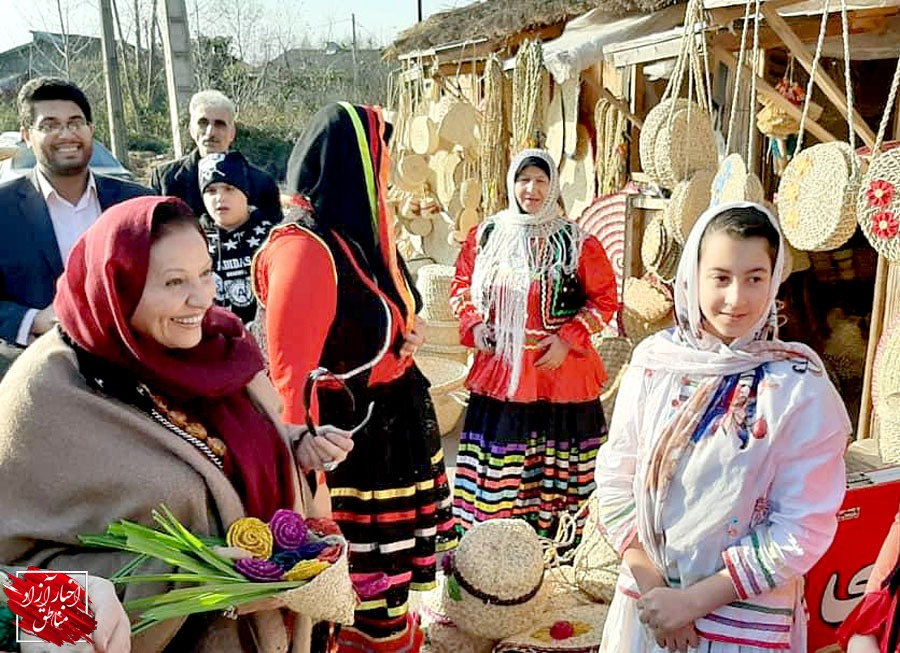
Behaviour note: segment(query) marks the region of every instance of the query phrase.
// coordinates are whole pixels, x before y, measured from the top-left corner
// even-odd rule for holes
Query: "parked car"
[[[0,145],[5,146],[14,144],[17,148],[14,154],[0,163],[0,183],[29,174],[35,165],[35,159],[34,155],[21,138],[18,132],[2,132],[0,136]],[[94,139],[92,156],[89,163],[91,169],[100,174],[111,176],[130,181],[134,181],[134,175],[120,163],[110,151],[98,140]]]

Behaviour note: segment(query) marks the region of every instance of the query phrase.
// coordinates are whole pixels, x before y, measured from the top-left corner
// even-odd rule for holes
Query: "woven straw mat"
[[[528,601],[515,605],[494,605],[485,603],[459,586],[458,600],[451,596],[449,579],[442,592],[442,611],[451,620],[471,634],[496,640],[521,632],[530,627],[543,609],[547,597],[543,581],[543,555],[540,542],[532,527],[522,520],[497,519],[477,524],[464,535],[455,554],[455,564],[459,574],[474,588],[499,598],[511,600],[526,595],[536,587],[541,587],[536,595]]]
[[[862,181],[857,198],[857,220],[863,231],[873,248],[890,261],[896,262],[900,261],[900,148],[881,153],[871,164]]]
[[[848,157],[841,145],[836,143],[822,143],[804,150],[794,157],[785,170],[780,183],[777,202],[783,232],[789,243],[798,249],[809,251],[824,251],[838,248],[852,236],[856,228],[856,196],[859,185],[858,175],[853,175]]]

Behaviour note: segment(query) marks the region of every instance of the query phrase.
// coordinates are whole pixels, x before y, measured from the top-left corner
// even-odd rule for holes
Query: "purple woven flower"
[[[252,581],[269,582],[280,581],[284,572],[280,566],[271,560],[263,560],[252,558],[244,558],[235,562],[235,569]]]
[[[284,571],[288,571],[294,567],[300,560],[305,559],[296,551],[284,551],[276,553],[272,556],[271,560],[277,564]]]
[[[296,550],[307,540],[308,528],[306,522],[301,516],[291,510],[279,509],[273,515],[269,523],[269,527],[274,537],[275,544],[282,550]]]

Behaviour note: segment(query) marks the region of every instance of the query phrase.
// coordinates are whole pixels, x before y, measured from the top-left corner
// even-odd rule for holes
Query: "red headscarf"
[[[173,197],[139,197],[116,205],[104,212],[93,226],[79,239],[71,252],[63,276],[59,279],[54,308],[63,329],[77,344],[91,354],[130,371],[155,392],[186,405],[211,433],[221,438],[229,449],[231,480],[242,497],[248,515],[267,520],[276,509],[292,507],[291,456],[273,422],[256,408],[246,390],[246,384],[264,367],[261,352],[237,316],[217,306],[209,309],[203,321],[201,343],[190,349],[169,349],[134,331],[129,322],[141,298],[148,273],[153,215],[162,203],[184,204]]]

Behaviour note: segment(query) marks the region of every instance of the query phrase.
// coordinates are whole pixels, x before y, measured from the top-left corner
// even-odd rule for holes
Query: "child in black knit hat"
[[[245,324],[252,321],[256,314],[256,304],[250,281],[251,258],[265,240],[272,227],[280,221],[281,216],[269,216],[249,205],[247,192],[248,186],[247,161],[238,151],[226,153],[212,153],[201,159],[198,166],[198,178],[206,212],[200,219],[207,236],[216,284],[216,304],[227,308],[240,317]]]

